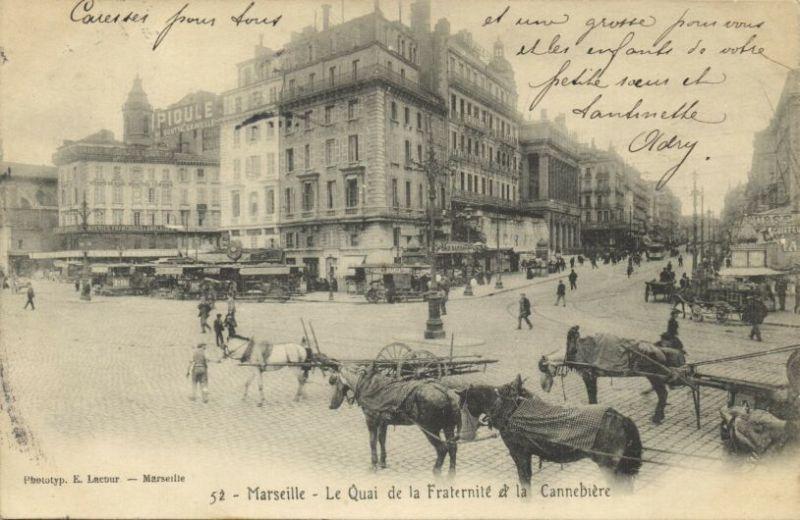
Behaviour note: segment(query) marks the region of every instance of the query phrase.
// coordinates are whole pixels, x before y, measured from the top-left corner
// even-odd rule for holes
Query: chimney
[[[431,33],[431,4],[430,0],[418,0],[411,4],[411,27],[412,31],[423,34]]]
[[[329,29],[330,25],[330,14],[331,6],[328,4],[324,4],[322,7],[322,30],[324,31]]]

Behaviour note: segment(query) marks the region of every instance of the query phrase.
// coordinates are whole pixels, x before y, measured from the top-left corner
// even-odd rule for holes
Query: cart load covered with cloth
[[[395,414],[399,412],[410,395],[422,385],[441,385],[431,380],[426,379],[398,380],[385,375],[373,369],[364,373],[359,379],[355,389],[355,397],[361,407],[372,412]],[[442,391],[447,392],[446,388],[442,386]]]
[[[678,349],[659,347],[651,343],[619,337],[609,334],[600,334],[579,338],[574,348],[568,348],[565,365],[572,365],[577,368],[589,366],[608,373],[623,375],[633,372],[642,371],[646,372],[661,371],[648,359],[653,359],[661,365],[668,367],[677,367],[685,365],[685,354]]]
[[[589,451],[593,449],[598,435],[603,429],[607,414],[615,414],[609,407],[601,405],[591,405],[575,407],[566,407],[548,403],[536,395],[532,395],[530,398],[522,399],[519,405],[510,416],[507,423],[507,429],[526,438],[530,443],[539,444],[543,441],[578,450]]]

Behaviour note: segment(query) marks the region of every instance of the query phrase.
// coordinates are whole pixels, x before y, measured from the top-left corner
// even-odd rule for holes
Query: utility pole
[[[80,240],[83,251],[83,266],[81,278],[81,287],[80,298],[87,301],[91,301],[91,281],[90,268],[88,258],[88,205],[86,200],[86,196],[84,191],[81,209],[81,238]]]
[[[704,208],[704,187],[702,187],[700,194],[700,217],[701,221],[700,230],[700,256],[701,264],[705,259],[705,228],[706,222]]]
[[[698,232],[697,197],[698,193],[697,188],[697,173],[695,169],[693,172],[693,187],[692,191],[693,207],[693,218],[692,251],[692,270],[693,276],[696,271],[697,261],[697,236]]]
[[[502,256],[500,246],[500,225],[501,219],[499,214],[496,219],[496,238],[497,256],[496,254],[497,262],[497,274],[496,278],[495,289],[503,289],[502,276]]]

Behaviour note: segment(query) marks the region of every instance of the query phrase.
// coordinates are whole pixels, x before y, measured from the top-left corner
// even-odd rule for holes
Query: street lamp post
[[[334,273],[333,260],[334,256],[327,256],[328,264],[328,281],[329,289],[328,300],[333,302],[334,298],[333,289]]]
[[[429,289],[427,296],[428,306],[428,317],[424,334],[425,339],[443,339],[446,335],[441,318],[441,304],[439,292],[436,287],[437,281],[435,250],[434,242],[435,228],[435,205],[436,195],[433,174],[429,174],[428,183],[429,181],[428,228],[429,237],[428,241],[429,255],[431,264],[430,275],[431,279]]]
[[[463,294],[466,296],[473,296],[473,290],[471,284],[471,265],[474,260],[472,250],[468,250],[464,269],[465,273],[466,281]],[[471,247],[470,224],[472,217],[471,209],[465,209],[464,217],[466,228],[466,237],[468,246]]]
[[[81,237],[79,240],[82,251],[83,262],[80,287],[80,300],[91,301],[91,283],[90,268],[88,258],[88,207],[85,194],[84,193],[80,211],[81,221]]]
[[[502,256],[500,246],[500,223],[501,219],[498,215],[496,218],[496,231],[497,263],[497,274],[496,278],[495,289],[503,289],[502,276]]]

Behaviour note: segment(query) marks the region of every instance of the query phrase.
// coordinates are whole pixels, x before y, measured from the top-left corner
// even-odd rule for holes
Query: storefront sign
[[[201,101],[201,102],[178,106],[164,110],[158,110],[155,114],[156,128],[161,136],[167,136],[196,129],[211,127],[215,125],[215,101],[211,100]]]

